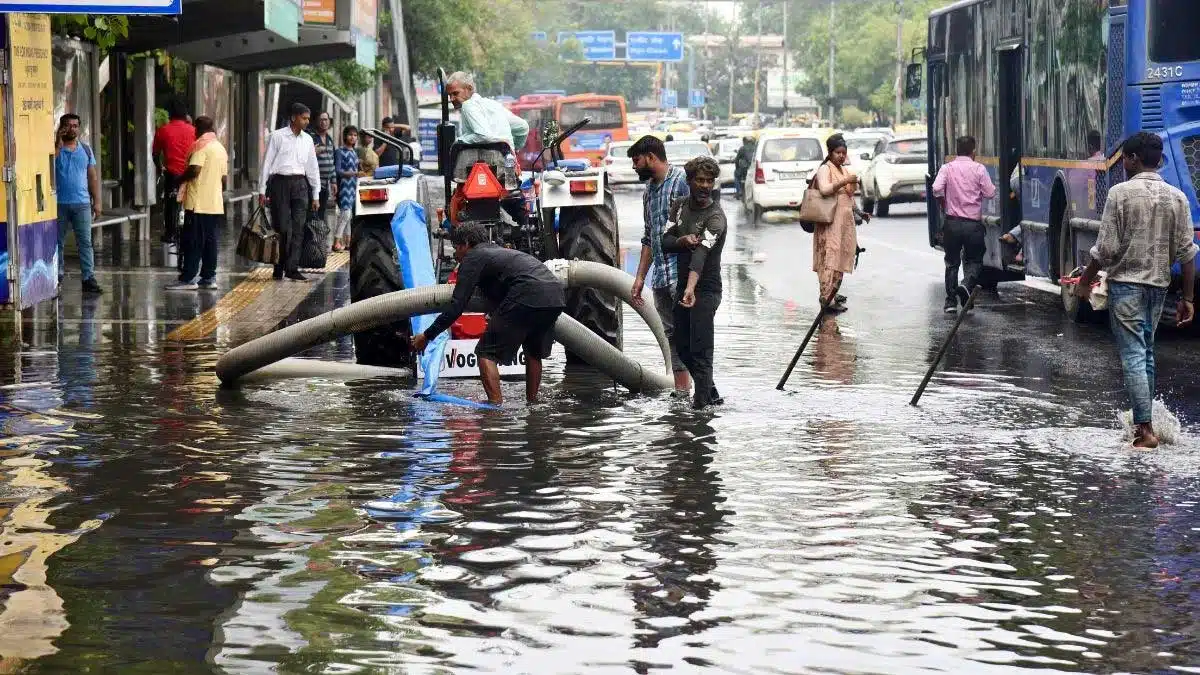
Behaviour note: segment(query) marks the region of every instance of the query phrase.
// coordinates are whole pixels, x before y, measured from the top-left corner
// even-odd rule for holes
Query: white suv
[[[872,156],[863,155],[863,159],[870,160],[860,178],[864,211],[871,213],[873,208],[877,216],[887,217],[891,203],[926,202],[926,179],[928,158],[926,137],[919,135],[906,135],[879,141]]]
[[[753,216],[757,222],[767,210],[799,209],[811,173],[821,164],[825,156],[823,138],[811,132],[792,132],[766,133],[760,134],[755,151],[754,160],[747,173],[744,185],[743,205]]]

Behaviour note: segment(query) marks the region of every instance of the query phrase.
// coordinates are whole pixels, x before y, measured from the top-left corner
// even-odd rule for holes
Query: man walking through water
[[[542,372],[542,361],[550,356],[554,339],[554,326],[566,304],[562,282],[538,259],[524,252],[501,247],[489,240],[486,230],[479,223],[455,225],[450,234],[455,259],[459,262],[457,282],[453,291],[451,307],[440,315],[426,331],[413,337],[411,341],[413,350],[421,354],[429,342],[452,325],[466,309],[477,287],[495,308],[489,313],[487,329],[476,347],[482,383],[490,404],[500,405],[503,401],[500,385],[498,363],[512,363],[517,357],[518,348],[523,348],[526,361],[526,396],[529,404],[537,401]]]
[[[653,136],[643,136],[629,148],[627,152],[641,181],[647,183],[643,198],[645,228],[643,234],[640,259],[632,290],[632,302],[637,307],[643,303],[642,294],[648,273],[656,310],[670,344],[672,365],[677,395],[685,395],[691,387],[691,379],[676,346],[673,325],[676,288],[679,278],[677,256],[664,250],[662,246],[662,239],[668,228],[668,221],[672,203],[689,195],[689,189],[684,171],[668,164],[664,142]]]
[[[1092,284],[1101,268],[1107,271],[1109,317],[1124,375],[1124,385],[1131,402],[1135,429],[1134,448],[1155,449],[1160,443],[1151,422],[1156,383],[1154,341],[1174,263],[1180,263],[1182,270],[1182,296],[1177,309],[1177,326],[1187,326],[1194,318],[1195,258],[1197,253],[1188,200],[1180,190],[1166,183],[1156,171],[1162,162],[1163,144],[1160,136],[1142,131],[1127,139],[1122,148],[1124,168],[1130,179],[1114,186],[1109,191],[1096,244],[1090,251],[1091,260],[1077,284],[1076,293],[1084,302],[1090,297]]]
[[[664,235],[662,245],[665,250],[677,254],[679,267],[678,284],[676,294],[679,300],[674,307],[674,345],[695,382],[693,407],[698,410],[722,401],[713,382],[713,357],[715,342],[715,315],[721,301],[722,288],[720,262],[727,231],[726,217],[717,199],[716,184],[720,169],[716,161],[707,155],[691,159],[685,167],[690,196],[673,203],[674,222]]]
[[[957,313],[959,302],[965,307],[972,289],[978,281],[986,251],[985,228],[982,222],[982,202],[996,196],[996,189],[983,165],[975,161],[976,140],[969,135],[957,139],[956,158],[941,167],[933,185],[933,194],[941,203],[945,215],[942,236],[942,242],[945,255],[945,283],[946,297],[944,308],[946,313]],[[958,284],[958,269],[961,263],[963,270],[963,284]]]

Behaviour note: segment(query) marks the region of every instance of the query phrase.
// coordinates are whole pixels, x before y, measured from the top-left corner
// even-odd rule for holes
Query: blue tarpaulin
[[[407,200],[398,206],[391,223],[391,227],[398,253],[399,271],[405,288],[413,288],[435,285],[437,280],[431,252],[429,233],[423,208],[418,202]],[[429,342],[420,358],[421,369],[424,373],[424,380],[416,396],[433,401],[485,408],[492,406],[436,392],[436,388],[447,344],[450,338],[449,332],[444,332]],[[437,317],[433,314],[410,316],[413,336],[424,332]]]

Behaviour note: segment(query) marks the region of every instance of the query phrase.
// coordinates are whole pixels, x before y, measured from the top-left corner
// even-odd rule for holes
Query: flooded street
[[[723,304],[718,313],[716,381],[727,403],[709,414],[669,398],[634,398],[588,371],[564,370],[560,346],[549,363],[543,403],[488,411],[416,401],[405,380],[288,379],[220,390],[212,367],[227,345],[222,338],[183,345],[164,337],[201,307],[140,288],[168,281],[168,270],[100,268],[105,298],[84,300],[70,283],[58,320],[41,318],[27,330],[27,349],[4,345],[1,511],[4,515],[0,628],[0,672],[280,673],[916,673],[1101,672],[1200,673],[1200,396],[1195,335],[1162,334],[1159,349],[1159,394],[1184,425],[1175,443],[1147,453],[1129,450],[1116,420],[1124,401],[1118,361],[1105,327],[1067,322],[1054,296],[1022,284],[1004,284],[968,317],[918,409],[907,404],[952,322],[941,313],[942,257],[926,245],[924,210],[904,206],[860,229],[861,267],[843,286],[851,311],[823,323],[783,393],[774,386],[815,315],[817,286],[811,267],[811,237],[781,214],[756,227],[727,199],[733,227],[725,257]],[[307,318],[349,301],[345,270],[328,276],[292,318]],[[641,191],[618,192],[623,240],[635,261],[641,228]],[[657,346],[634,313],[626,311],[626,351],[658,367]],[[345,338],[305,356],[351,361],[353,344]],[[446,393],[479,398],[478,381],[442,380]],[[520,400],[521,382],[509,382],[507,399]]]

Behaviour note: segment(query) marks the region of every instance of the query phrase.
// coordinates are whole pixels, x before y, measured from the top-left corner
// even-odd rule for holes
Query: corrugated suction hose
[[[217,363],[216,374],[223,383],[230,384],[247,374],[265,366],[341,336],[374,328],[411,316],[439,312],[450,306],[453,289],[452,285],[437,285],[404,290],[369,298],[284,328],[241,345],[224,354]],[[555,339],[589,363],[635,393],[660,391],[673,388],[669,344],[651,298],[647,297],[643,306],[635,308],[654,334],[664,358],[665,368],[662,373],[647,370],[568,315],[561,315],[555,327]],[[594,262],[556,260],[545,263],[570,287],[586,286],[599,289],[630,303],[633,277],[623,271]],[[469,307],[470,311],[486,311],[487,307],[482,298],[476,296]]]

